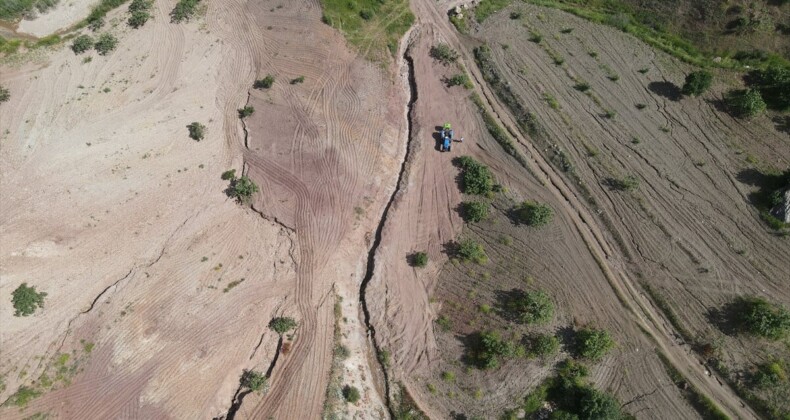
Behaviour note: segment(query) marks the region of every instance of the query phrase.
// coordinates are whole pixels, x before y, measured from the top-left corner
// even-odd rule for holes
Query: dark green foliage
[[[686,76],[685,82],[682,88],[682,94],[690,96],[699,96],[710,88],[713,80],[713,76],[710,72],[703,70],[692,72]]]
[[[412,255],[412,265],[416,267],[423,268],[427,266],[428,261],[428,257],[427,253],[423,252],[418,252]]]
[[[552,319],[554,312],[553,302],[545,292],[541,291],[524,292],[516,289],[513,297],[509,299],[505,305],[508,312],[514,316],[521,322],[527,324],[540,324],[548,322]]]
[[[473,86],[471,81],[468,76],[464,73],[460,73],[452,76],[452,77],[445,79],[445,82],[448,87],[458,86],[462,86],[467,89],[471,89]]]
[[[269,328],[281,335],[296,327],[298,325],[296,321],[292,318],[288,317],[278,317],[271,320],[269,324]]]
[[[608,183],[612,189],[622,191],[632,191],[637,189],[640,184],[639,179],[632,175],[628,175],[624,177],[619,179],[612,178],[607,180],[607,184]]]
[[[553,218],[553,212],[552,208],[545,204],[532,201],[526,201],[517,207],[515,212],[521,222],[534,227],[539,227],[550,223]]]
[[[22,386],[2,404],[5,406],[11,406],[26,407],[29,402],[33,399],[41,395],[41,392],[33,388]]]
[[[93,48],[94,44],[93,38],[88,35],[84,34],[75,38],[71,46],[72,51],[76,54],[80,54],[85,52]]]
[[[742,118],[752,118],[764,112],[767,106],[758,90],[754,89],[749,89],[745,90],[735,90],[728,92],[725,100],[731,111],[734,116]]]
[[[343,397],[348,403],[355,404],[359,401],[361,397],[359,391],[356,387],[349,385],[345,385],[342,390]]]
[[[94,46],[99,55],[105,55],[112,51],[116,48],[118,42],[117,38],[113,35],[109,33],[102,33],[98,38]]]
[[[361,10],[359,13],[360,17],[365,20],[370,20],[372,19],[374,15],[372,11],[368,10]]]
[[[273,76],[268,74],[265,78],[261,79],[255,81],[253,87],[256,89],[267,89],[272,87],[275,80]]]
[[[580,419],[598,420],[613,420],[622,418],[622,414],[620,408],[620,404],[613,396],[590,387],[585,387],[579,402],[579,415]]]
[[[391,360],[391,356],[389,351],[385,350],[381,350],[378,354],[378,359],[381,364],[385,367],[389,367]]]
[[[475,7],[474,12],[476,20],[481,23],[490,16],[499,11],[503,9],[510,4],[513,0],[481,0],[479,4]]]
[[[455,62],[458,58],[458,53],[447,44],[443,43],[440,43],[436,45],[431,47],[430,52],[430,56],[445,65]]]
[[[0,86],[0,103],[10,100],[10,93],[9,89],[1,85]]]
[[[478,341],[475,348],[474,357],[476,366],[482,369],[491,369],[499,367],[501,358],[507,358],[515,356],[518,351],[518,346],[511,342],[502,338],[498,332],[494,331],[479,333]]]
[[[762,70],[756,70],[750,74],[750,85],[754,86],[760,93],[766,104],[770,108],[780,110],[786,110],[790,109],[790,67],[774,65]]]
[[[128,11],[130,12],[143,11],[150,10],[153,4],[151,0],[132,0],[129,5]]]
[[[752,378],[755,385],[760,388],[768,388],[773,387],[788,381],[787,373],[782,362],[778,361],[776,362],[766,363],[759,366],[757,371]]]
[[[469,222],[479,222],[483,220],[488,216],[489,209],[490,205],[486,202],[478,201],[468,201],[462,203],[462,211],[464,219]]]
[[[11,21],[15,21],[22,17],[34,18],[37,13],[45,12],[58,4],[58,0],[3,0],[0,4],[0,20]]]
[[[458,244],[457,255],[462,262],[473,262],[479,264],[484,264],[489,260],[482,246],[473,240],[469,239],[463,241]]]
[[[462,190],[465,194],[476,195],[485,195],[491,192],[494,184],[492,175],[488,167],[467,156],[462,156],[457,161],[462,170]]]
[[[304,76],[300,76],[296,78],[291,80],[290,83],[290,84],[294,85],[303,83],[305,79],[305,77]]]
[[[232,181],[236,179],[236,175],[235,174],[236,170],[235,169],[231,169],[226,171],[222,173],[221,178],[223,180]]]
[[[437,325],[438,324],[442,331],[449,331],[452,327],[452,321],[445,315],[441,315],[436,321]]]
[[[240,381],[241,385],[253,391],[260,391],[265,390],[268,384],[268,380],[264,374],[260,372],[252,370],[244,370],[243,374]]]
[[[574,89],[575,89],[581,92],[586,92],[591,89],[589,83],[585,82],[580,82],[575,85],[574,84]]]
[[[254,193],[258,192],[258,186],[245,175],[239,178],[231,180],[231,184],[227,191],[228,195],[236,199],[239,203],[244,204],[248,203]]]
[[[790,312],[785,308],[779,305],[770,303],[763,298],[748,296],[737,299],[733,307],[734,312],[733,317],[741,331],[773,340],[777,340],[785,337],[790,330]]]
[[[522,15],[522,12],[520,11],[514,11],[509,14],[510,19],[515,20],[520,19]]]
[[[614,342],[607,331],[589,328],[585,328],[577,332],[576,337],[576,350],[579,355],[584,358],[596,361],[601,359],[610,349],[614,347]]]
[[[171,12],[170,14],[172,23],[179,23],[190,20],[194,15],[197,11],[197,8],[201,0],[179,0],[179,1]]]
[[[36,292],[35,286],[29,287],[28,288],[27,283],[23,283],[12,292],[12,301],[15,311],[14,316],[28,316],[34,313],[37,308],[43,308],[44,298],[48,294],[44,292]]]
[[[558,352],[560,344],[558,338],[552,335],[546,334],[536,334],[527,338],[527,354],[531,357],[545,357],[553,355]]]
[[[136,11],[132,12],[127,22],[129,26],[130,26],[136,29],[142,27],[150,18],[150,13],[147,11]]]
[[[254,112],[254,107],[250,106],[245,106],[244,108],[238,109],[238,112],[239,118],[245,118],[253,114]]]
[[[204,139],[206,128],[206,126],[198,122],[194,122],[186,126],[188,127],[189,133],[189,137],[196,141],[200,141]]]

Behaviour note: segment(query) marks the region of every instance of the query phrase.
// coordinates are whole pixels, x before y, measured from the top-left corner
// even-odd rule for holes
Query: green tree
[[[773,340],[777,340],[785,337],[790,330],[790,312],[785,308],[775,304],[770,303],[764,299],[756,297],[741,297],[736,302],[736,308],[735,319],[741,330],[745,332]]]
[[[690,96],[698,96],[700,95],[709,89],[712,83],[713,77],[712,73],[704,70],[692,72],[686,76],[685,83],[682,89],[682,94]]]
[[[36,292],[35,286],[29,287],[28,288],[27,283],[23,283],[12,292],[12,303],[15,310],[14,316],[28,316],[34,313],[37,308],[43,308],[44,298],[48,294],[44,292]]]
[[[427,266],[428,261],[428,257],[427,253],[423,252],[418,252],[412,255],[412,264],[413,266],[423,268]]]
[[[0,103],[10,100],[10,90],[5,87],[1,85],[0,86]]]
[[[80,54],[85,52],[93,48],[94,44],[93,38],[88,35],[84,34],[75,38],[71,46],[72,51],[76,54]]]
[[[544,291],[539,290],[528,292],[519,291],[518,295],[508,302],[508,309],[516,315],[520,321],[526,324],[540,324],[548,322],[552,319],[554,312],[554,307],[551,298]]]
[[[480,264],[484,264],[489,260],[482,246],[473,240],[469,239],[463,241],[458,244],[457,254],[460,259],[465,262],[471,261]]]
[[[360,400],[361,396],[359,391],[356,387],[349,385],[345,385],[342,390],[343,397],[348,403],[355,404]]]
[[[519,352],[519,348],[513,343],[502,338],[498,332],[494,331],[480,333],[476,351],[476,360],[477,366],[483,369],[492,369],[498,367],[501,359],[515,356]]]
[[[129,12],[144,11],[150,10],[152,6],[152,0],[132,0],[128,8]]]
[[[479,222],[483,220],[488,217],[489,209],[489,204],[485,202],[479,201],[468,201],[462,203],[462,211],[464,218],[469,222]]]
[[[245,106],[244,108],[238,109],[239,118],[245,118],[253,114],[254,112],[254,107],[250,106]]]
[[[280,335],[282,335],[294,328],[298,325],[296,321],[292,318],[288,317],[276,317],[269,322],[269,328],[276,332]]]
[[[256,89],[267,89],[272,87],[275,80],[273,76],[268,74],[265,78],[261,79],[255,81],[253,87]]]
[[[222,173],[221,178],[223,180],[230,181],[234,181],[236,178],[235,169],[231,169]]]
[[[552,335],[546,334],[537,334],[529,338],[528,343],[529,341],[528,354],[532,357],[546,357],[557,353],[560,345],[558,338]]]
[[[94,46],[99,55],[105,55],[112,51],[116,48],[118,41],[116,37],[109,33],[102,33],[98,38]]]
[[[521,222],[534,227],[539,227],[550,223],[553,218],[553,212],[552,208],[545,204],[532,201],[524,201],[516,210],[516,214]]]
[[[145,10],[141,10],[132,12],[127,22],[129,26],[130,26],[136,29],[144,26],[146,22],[150,19],[150,13]]]
[[[204,125],[198,122],[194,122],[186,126],[188,127],[189,133],[189,137],[196,141],[200,141],[204,139],[206,128]]]
[[[445,43],[440,43],[436,45],[431,47],[430,52],[430,56],[445,65],[455,62],[459,57],[458,53],[447,44]]]
[[[192,18],[197,11],[197,7],[201,0],[179,0],[179,1],[171,12],[170,14],[172,23],[180,23],[184,21],[187,21]]]
[[[242,386],[248,388],[252,391],[257,392],[266,390],[268,384],[268,380],[264,374],[260,372],[253,370],[244,370],[243,374],[240,381]]]
[[[579,402],[579,417],[583,420],[617,420],[623,418],[619,402],[613,396],[590,387],[585,387]]]
[[[577,352],[583,357],[592,360],[600,360],[610,349],[614,347],[614,342],[607,331],[589,328],[585,328],[576,333],[576,342]]]
[[[468,156],[461,156],[457,161],[462,170],[462,190],[465,194],[476,195],[487,195],[492,191],[494,183],[492,175],[489,168]]]
[[[235,198],[241,203],[248,203],[254,193],[258,192],[258,186],[245,175],[231,181],[231,186],[229,190],[230,195]]]
[[[736,117],[747,118],[752,118],[764,112],[767,106],[759,91],[755,89],[749,89],[745,90],[735,90],[728,93],[725,99],[732,112]]]
[[[786,67],[777,65],[773,65],[765,69],[755,71],[750,75],[756,88],[760,91],[761,95],[768,107],[779,110],[785,110],[790,109],[790,67]]]

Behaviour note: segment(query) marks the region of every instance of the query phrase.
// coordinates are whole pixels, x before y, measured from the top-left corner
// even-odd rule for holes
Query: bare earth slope
[[[320,9],[315,2],[293,2],[278,10],[276,2],[209,2],[206,15],[181,26],[168,22],[174,1],[157,1],[154,19],[138,31],[119,25],[113,30],[120,39],[117,51],[86,63],[65,47],[16,67],[2,67],[0,82],[11,89],[12,100],[2,105],[0,244],[0,341],[3,349],[0,371],[6,386],[0,397],[3,401],[23,384],[43,393],[24,409],[0,408],[0,418],[20,418],[39,412],[70,418],[209,418],[226,414],[244,368],[265,371],[272,365],[271,390],[263,400],[257,393],[246,397],[237,415],[246,417],[289,416],[308,418],[319,416],[325,392],[332,346],[332,309],[335,293],[346,299],[342,310],[351,320],[346,344],[352,352],[349,364],[367,360],[367,342],[356,312],[369,235],[390,190],[402,152],[399,129],[403,123],[400,81],[349,52],[341,36],[320,22]],[[222,193],[228,184],[218,177],[228,167],[247,172],[262,187],[253,204],[258,213],[233,202]],[[23,281],[48,293],[45,308],[29,318],[14,317],[9,295]],[[278,337],[266,327],[274,316],[292,316],[300,323],[288,348],[272,366]],[[373,416],[383,406],[367,370],[354,368],[346,379],[360,388]],[[195,120],[208,125],[208,135],[201,143],[188,139],[185,125]],[[274,88],[250,93],[253,80],[269,73],[278,78]],[[242,125],[235,111],[249,100],[257,112]],[[304,75],[304,84],[289,84],[287,80]],[[123,7],[108,17],[124,19]]]

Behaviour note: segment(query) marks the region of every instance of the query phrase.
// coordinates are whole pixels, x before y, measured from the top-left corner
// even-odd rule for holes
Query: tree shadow
[[[465,335],[456,335],[456,339],[461,343],[464,349],[460,361],[467,366],[478,367],[479,363],[477,356],[479,349],[481,346],[482,336],[480,332],[475,332]]]
[[[773,207],[773,203],[772,196],[774,192],[786,187],[790,186],[790,169],[783,173],[773,174],[768,174],[757,170],[753,168],[748,168],[741,171],[736,175],[736,179],[740,182],[751,186],[758,187],[757,191],[748,194],[747,198],[751,204],[761,209],[768,209]]]
[[[652,82],[648,84],[648,89],[654,93],[658,95],[666,98],[672,101],[678,101],[682,98],[682,94],[680,88],[676,85],[670,82],[664,81],[659,82]]]
[[[559,340],[562,347],[567,352],[572,354],[576,354],[576,331],[571,325],[559,327],[555,334]]]
[[[458,252],[459,245],[458,242],[454,241],[449,241],[445,243],[444,243],[442,247],[442,252],[449,257],[453,257],[457,256]]]
[[[508,290],[498,290],[494,292],[495,300],[495,310],[498,315],[509,322],[521,323],[521,319],[517,311],[514,310],[513,303],[526,298],[526,293],[522,290],[515,288]]]
[[[737,320],[737,314],[740,313],[743,308],[743,302],[740,298],[728,303],[719,308],[711,308],[707,311],[706,316],[708,322],[716,327],[724,334],[728,336],[735,336],[739,331],[739,324]]]
[[[772,123],[773,122],[777,131],[787,134],[790,134],[790,116],[777,116],[772,119]]]

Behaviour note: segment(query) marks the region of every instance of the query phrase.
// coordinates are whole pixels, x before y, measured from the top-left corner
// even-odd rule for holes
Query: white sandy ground
[[[17,32],[38,37],[43,37],[70,27],[88,16],[92,7],[100,2],[97,0],[61,0],[54,8],[38,15],[32,19],[24,19],[19,22]]]

